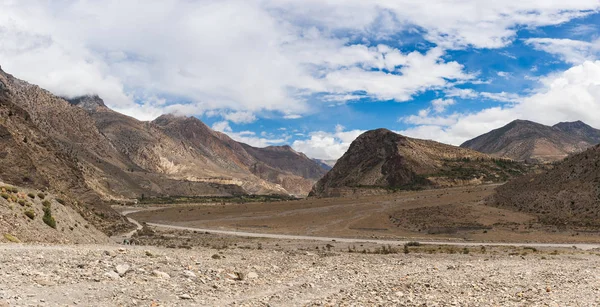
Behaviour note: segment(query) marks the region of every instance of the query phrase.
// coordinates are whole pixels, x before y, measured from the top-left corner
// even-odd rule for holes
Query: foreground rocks
[[[140,246],[125,249],[107,245],[73,246],[52,246],[1,244],[0,249],[0,306],[199,306],[212,305],[261,306],[318,306],[331,305],[354,306],[519,306],[527,305],[568,306],[588,306],[600,304],[600,271],[596,252],[546,252],[512,253],[490,250],[484,253],[456,254],[433,254],[419,253],[380,255],[341,252],[258,250],[228,248],[217,252],[222,257],[214,259],[215,250],[207,248],[181,249],[166,249]]]

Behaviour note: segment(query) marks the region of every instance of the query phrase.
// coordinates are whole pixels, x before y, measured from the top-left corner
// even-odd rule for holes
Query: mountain
[[[496,156],[521,161],[552,162],[561,160],[571,154],[581,152],[593,145],[589,140],[572,132],[584,130],[572,129],[562,130],[557,127],[552,127],[525,120],[516,120],[503,127],[496,129],[466,142],[459,146],[464,148],[468,148]]]
[[[313,161],[314,161],[322,168],[328,171],[332,169],[337,161],[338,160],[333,160],[317,159],[313,159]]]
[[[67,102],[36,86],[15,78],[0,69],[0,181],[27,188],[42,190],[49,189],[75,210],[98,228],[108,234],[121,231],[129,225],[120,215],[110,208],[87,182],[90,166],[87,161],[95,160],[101,155],[109,158],[113,154],[108,143],[104,142],[102,137],[85,111],[71,106]]]
[[[541,222],[562,227],[567,226],[600,227],[600,146],[598,145],[583,152],[567,158],[552,169],[540,174],[524,176],[497,188],[496,193],[489,201],[491,205],[537,214]]]
[[[574,122],[562,122],[555,125],[553,127],[558,129],[571,135],[579,137],[591,144],[600,144],[600,130],[594,128],[588,125],[581,121],[576,121]]]
[[[415,139],[403,136],[385,129],[378,129],[362,133],[350,146],[347,152],[339,159],[335,165],[312,189],[310,196],[341,196],[345,195],[379,193],[386,190],[478,184],[486,182],[501,182],[528,171],[522,164],[507,160],[495,159],[485,154],[473,150],[461,148],[432,141]]]
[[[0,180],[26,188],[49,189],[71,204],[77,211],[106,233],[117,232],[129,225],[106,201],[119,201],[142,197],[167,196],[232,196],[246,194],[272,194],[306,196],[313,185],[325,172],[317,163],[287,146],[258,148],[236,142],[223,133],[214,131],[196,118],[164,115],[151,122],[140,121],[109,109],[99,96],[88,96],[63,99],[37,86],[18,79],[0,70]]]

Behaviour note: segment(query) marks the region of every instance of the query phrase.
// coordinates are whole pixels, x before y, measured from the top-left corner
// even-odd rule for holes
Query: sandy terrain
[[[600,243],[598,233],[576,229],[564,229],[540,224],[534,215],[486,206],[483,200],[492,193],[495,186],[477,186],[413,192],[401,192],[387,195],[349,198],[330,198],[264,203],[228,204],[198,204],[176,205],[133,213],[129,215],[138,221],[198,228],[308,236],[314,236],[403,240],[411,239],[422,240],[465,240],[487,242],[548,242],[563,243],[586,242]]]

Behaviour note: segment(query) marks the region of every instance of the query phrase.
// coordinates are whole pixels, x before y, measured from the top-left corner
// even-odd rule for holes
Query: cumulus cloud
[[[561,121],[572,121],[581,120],[595,127],[600,127],[600,101],[600,61],[588,61],[568,69],[569,70],[541,79],[542,85],[534,94],[522,98],[516,103],[499,107],[488,108],[478,112],[446,115],[442,118],[432,117],[428,114],[422,114],[409,117],[414,124],[421,124],[400,132],[414,137],[432,139],[457,145],[467,140],[500,127],[515,119],[523,119],[535,121],[547,125],[553,125]]]
[[[252,131],[243,131],[235,132],[231,127],[228,121],[220,121],[212,124],[212,129],[216,131],[221,132],[226,134],[234,140],[240,142],[256,147],[265,147],[275,145],[280,145],[284,143],[288,140],[288,137],[279,138],[273,137],[269,137],[268,133],[262,133],[260,137],[255,135],[257,134]]]
[[[103,97],[108,105],[138,118],[149,119],[161,112],[178,112],[190,115],[218,109],[256,113],[263,110],[302,115],[316,107],[311,99],[315,93],[328,94],[341,99],[353,99],[354,92],[361,91],[373,99],[405,101],[421,91],[450,86],[453,80],[470,78],[460,64],[443,60],[444,50],[451,48],[494,48],[506,46],[512,41],[519,26],[534,27],[557,24],[586,15],[600,6],[596,0],[582,0],[562,2],[540,0],[472,1],[459,0],[440,2],[403,0],[393,1],[334,0],[325,2],[316,0],[216,1],[190,1],[180,0],[158,1],[35,1],[3,1],[0,5],[0,57],[6,70],[63,96],[96,93]],[[388,46],[371,46],[368,41],[388,36],[413,28],[439,47],[423,52],[404,53]],[[168,103],[144,102],[137,98],[150,94],[166,98]],[[349,43],[354,38],[363,38],[361,43]]]
[[[600,39],[590,42],[568,39],[544,38],[531,38],[524,41],[528,44],[531,45],[536,49],[550,53],[557,56],[568,63],[576,64],[580,64],[588,60],[596,59],[600,52]]]
[[[308,157],[328,160],[340,158],[347,150],[350,145],[358,136],[364,132],[363,130],[352,130],[346,131],[344,126],[337,125],[334,132],[317,131],[311,132],[308,139],[302,140],[297,140],[293,142],[292,147],[297,151],[305,153]]]

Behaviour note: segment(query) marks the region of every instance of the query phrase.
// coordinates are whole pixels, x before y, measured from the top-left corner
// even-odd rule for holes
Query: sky
[[[66,98],[97,93],[112,109],[142,120],[151,120],[165,113],[197,117],[214,129],[226,133],[236,140],[260,147],[287,144],[313,158],[338,159],[357,136],[369,129],[386,128],[408,136],[433,140],[456,145],[520,118],[550,125],[563,121],[581,120],[600,129],[600,0],[549,1],[545,0],[370,0],[171,0],[157,1],[135,0],[56,0],[0,0],[0,66],[5,71]]]

